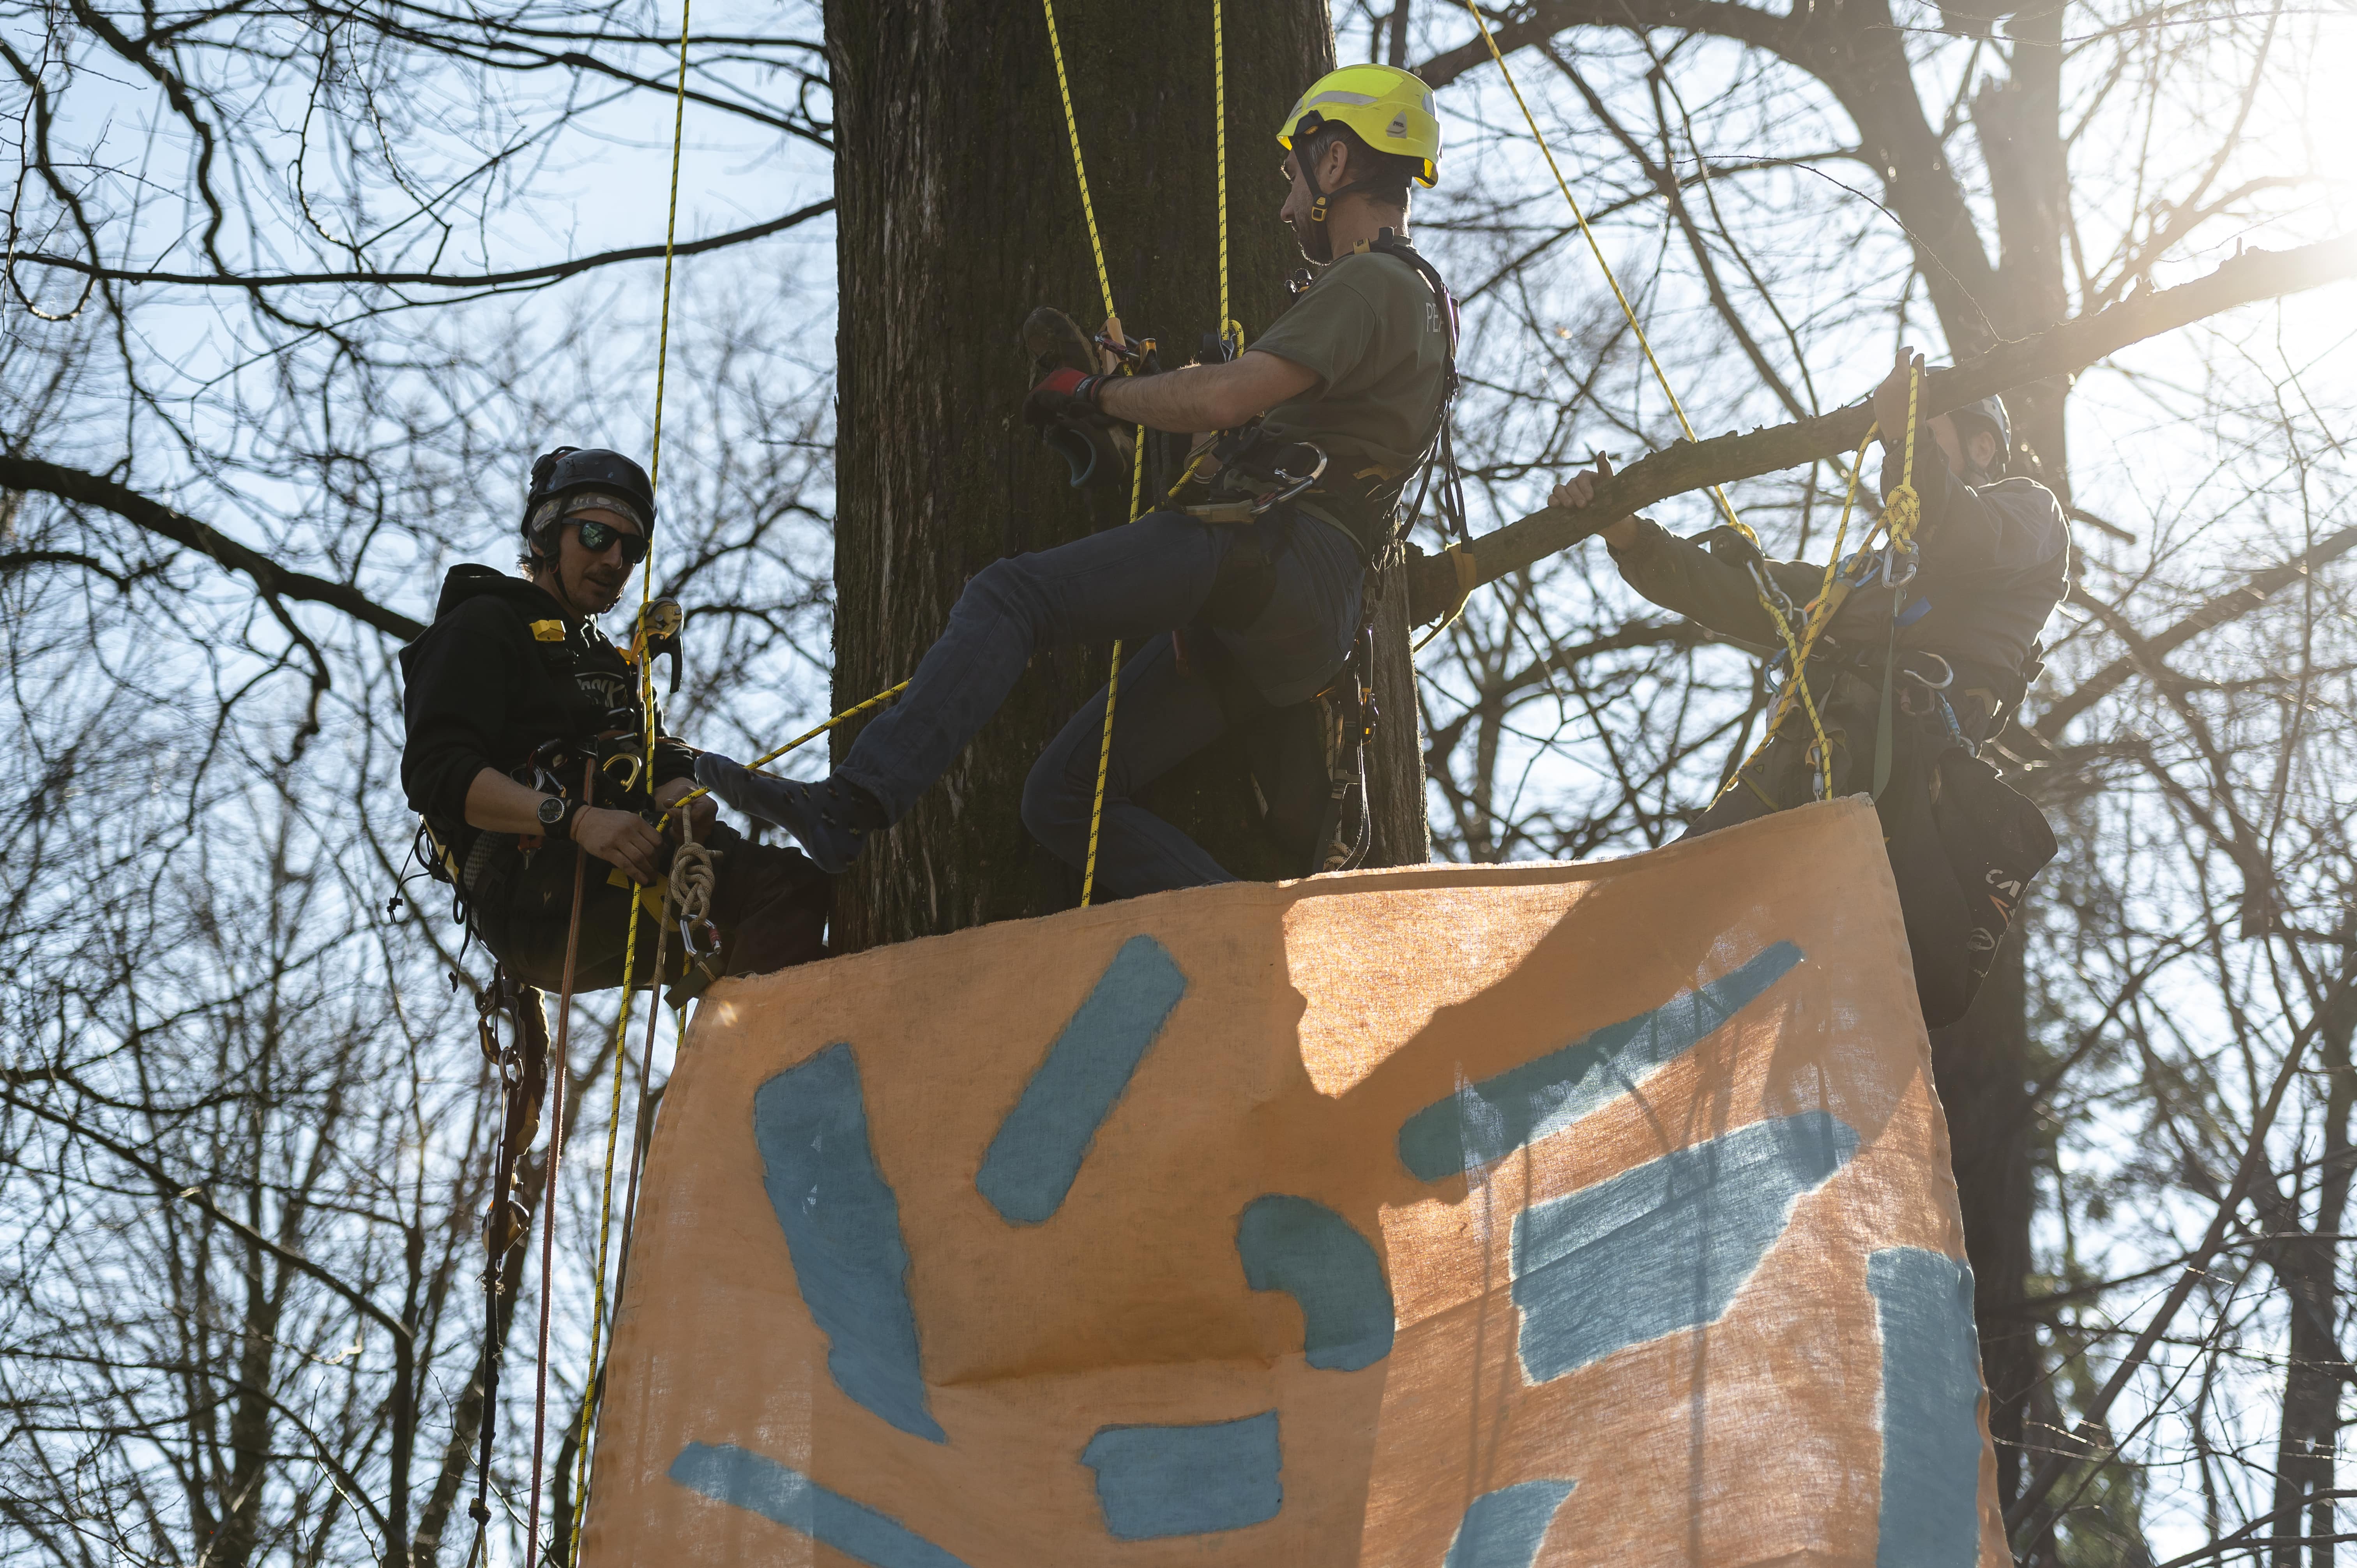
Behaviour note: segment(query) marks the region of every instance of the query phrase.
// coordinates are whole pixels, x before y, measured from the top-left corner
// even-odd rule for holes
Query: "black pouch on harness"
[[[1994,768],[1959,744],[1938,747],[1929,743],[1904,746],[1880,810],[1926,1026],[1936,1029],[1962,1019],[1985,979],[2030,881],[2058,852],[2050,829],[2035,805],[2002,781]]]
[[[1219,564],[1210,591],[1198,612],[1198,621],[1205,626],[1235,629],[1244,628],[1258,620],[1276,593],[1276,561],[1289,542],[1291,517],[1288,509],[1278,508],[1237,530]]]

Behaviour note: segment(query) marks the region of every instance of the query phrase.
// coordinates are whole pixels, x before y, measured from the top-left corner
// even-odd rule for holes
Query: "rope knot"
[[[707,845],[690,840],[677,846],[670,874],[670,899],[679,919],[692,927],[708,919],[716,881],[715,854]]]
[[[1892,546],[1902,553],[1913,553],[1915,549],[1914,536],[1921,518],[1921,499],[1912,483],[1901,483],[1885,499],[1884,511]]]

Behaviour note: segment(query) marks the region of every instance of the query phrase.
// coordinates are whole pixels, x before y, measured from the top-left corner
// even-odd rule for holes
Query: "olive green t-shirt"
[[[1349,474],[1373,463],[1398,474],[1418,460],[1434,430],[1448,362],[1448,339],[1437,302],[1424,279],[1407,263],[1381,252],[1349,253],[1328,266],[1316,281],[1247,350],[1271,353],[1316,372],[1319,381],[1309,392],[1270,409],[1264,421],[1267,433],[1282,440],[1312,442],[1327,452],[1332,470]]]

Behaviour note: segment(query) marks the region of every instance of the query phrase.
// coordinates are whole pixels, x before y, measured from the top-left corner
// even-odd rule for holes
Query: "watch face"
[[[554,826],[564,818],[565,807],[564,800],[555,797],[542,801],[537,810],[538,818],[545,825]]]

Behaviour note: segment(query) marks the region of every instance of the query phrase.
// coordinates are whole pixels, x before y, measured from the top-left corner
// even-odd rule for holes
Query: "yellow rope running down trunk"
[[[1041,0],[1087,233],[1106,316],[1112,319],[1117,315],[1085,171],[1085,163],[1052,1]],[[1232,352],[1242,348],[1243,328],[1228,317],[1230,306],[1226,199],[1223,30],[1220,0],[1213,3],[1217,162],[1220,331],[1226,338],[1232,328]],[[1092,802],[1080,904],[1086,908],[1092,901],[1123,646],[1118,638],[1113,643],[1096,784]],[[1133,479],[1129,515],[1133,522],[1141,514],[1146,426],[1137,424],[1132,456]]]

